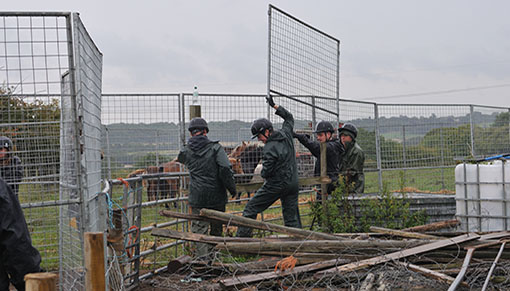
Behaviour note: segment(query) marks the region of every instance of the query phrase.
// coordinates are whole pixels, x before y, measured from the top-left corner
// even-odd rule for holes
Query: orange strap
[[[117,180],[123,183],[125,187],[128,187],[129,189],[129,183],[125,180],[122,178],[117,178]]]
[[[134,241],[131,232],[129,235],[128,245],[130,245],[138,239],[139,235],[139,229],[136,225],[132,225],[128,230],[128,232],[133,229],[136,229],[136,235]],[[131,249],[134,247],[130,247],[129,249],[126,249],[126,252],[129,258],[131,258],[132,257],[130,249]]]
[[[292,270],[295,266],[297,262],[297,260],[295,257],[291,256],[289,256],[277,262],[274,272],[275,271],[276,273],[279,268],[281,272],[282,272],[288,269]]]

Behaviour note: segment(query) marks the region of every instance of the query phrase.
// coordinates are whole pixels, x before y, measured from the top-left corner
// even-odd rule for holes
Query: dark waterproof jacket
[[[332,181],[332,184],[338,180],[339,168],[339,163],[341,155],[344,153],[344,148],[339,139],[337,138],[333,138],[326,142],[327,174]],[[320,170],[321,166],[320,161],[320,142],[310,139],[310,137],[305,134],[298,134],[294,134],[301,144],[307,148],[316,159],[314,173],[315,176],[320,176]]]
[[[213,208],[225,205],[228,200],[226,190],[227,188],[232,195],[236,195],[234,176],[229,160],[222,146],[216,141],[209,140],[206,136],[199,135],[190,138],[187,144],[178,156],[178,161],[186,165],[190,173],[190,191],[188,199],[190,206],[200,208]]]
[[[345,148],[345,152],[342,156],[340,162],[340,174],[344,176],[345,182],[348,187],[352,187],[350,192],[359,193],[364,193],[364,176],[363,169],[365,158],[364,152],[358,144],[355,141],[346,143]]]
[[[10,276],[10,280],[18,290],[25,290],[24,275],[40,271],[40,266],[41,258],[39,253],[32,245],[30,236],[21,207],[11,188],[0,177],[0,290],[8,290],[9,282],[8,276]]]
[[[0,161],[0,177],[4,179],[4,180],[12,189],[15,195],[17,196],[19,192],[19,184],[23,177],[23,168],[21,164],[21,160],[16,156],[12,156],[7,163],[7,165],[3,165],[4,161]]]
[[[279,106],[275,113],[284,119],[284,122],[281,130],[277,131],[275,130],[269,137],[263,149],[263,155],[261,177],[265,179],[265,183],[272,184],[280,186],[285,185],[293,185],[297,187],[298,183],[298,176],[293,137],[294,118],[291,113],[282,107]]]

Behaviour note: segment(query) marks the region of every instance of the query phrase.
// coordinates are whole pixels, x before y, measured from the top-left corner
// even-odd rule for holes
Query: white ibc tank
[[[510,200],[510,185],[504,183],[510,183],[510,162],[497,160],[489,164],[459,164],[455,169],[456,195],[456,213],[458,218],[461,222],[460,228],[465,231],[491,231],[510,230],[510,201],[506,202],[504,200]]]

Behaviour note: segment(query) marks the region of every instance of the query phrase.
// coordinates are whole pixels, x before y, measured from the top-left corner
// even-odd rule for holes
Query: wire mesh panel
[[[103,147],[105,154],[103,161],[104,177],[126,177],[134,170],[162,164],[176,158],[180,145],[180,138],[181,130],[180,126],[179,95],[175,94],[104,94],[102,102],[103,142]]]
[[[139,214],[128,211],[125,218],[126,230],[132,227],[137,229],[128,231],[130,239],[125,240],[126,246],[137,241],[141,257],[127,253],[119,258],[121,266],[133,261],[135,266],[131,271],[124,273],[126,286],[137,283],[138,278],[138,267],[145,269],[156,269],[168,263],[168,253],[175,254],[179,249],[175,247],[165,251],[161,246],[167,244],[167,240],[151,236],[150,232],[152,228],[166,224],[174,219],[162,217],[159,212],[168,207],[175,211],[186,211],[184,204],[174,201],[182,194],[180,189],[188,186],[178,177],[162,177],[167,169],[181,169],[168,167],[168,163],[177,157],[180,148],[182,128],[181,122],[180,99],[179,94],[104,94],[102,99],[103,147],[105,154],[103,161],[103,176],[110,178],[125,178],[129,176],[150,174],[155,176],[137,184],[122,188],[115,185],[112,189],[112,204],[125,206],[135,197],[142,198],[143,204]],[[176,227],[182,228],[183,223],[179,222]]]
[[[66,290],[83,288],[83,273],[82,236],[85,229],[97,229],[99,219],[93,213],[93,227],[87,227],[91,219],[84,220],[81,189],[86,189],[85,193],[99,193],[100,146],[98,129],[94,134],[93,128],[99,129],[101,86],[101,58],[77,15],[65,13],[0,12],[0,120],[0,135],[4,135],[13,140],[15,146],[12,155],[17,157],[21,163],[23,175],[12,187],[17,189],[34,245],[42,254],[42,268],[55,271],[60,264],[60,287]],[[97,160],[91,157],[90,149],[97,152]],[[82,149],[86,158],[80,161]],[[80,92],[79,98],[77,103],[76,92]],[[85,173],[83,181],[80,173]],[[77,124],[86,124],[82,128]]]
[[[302,131],[311,131],[319,121],[323,120],[338,124],[339,70],[339,41],[275,7],[270,4],[269,9],[269,49],[268,72],[268,94],[281,98],[275,98],[275,102],[288,110],[293,114],[295,121],[295,130]],[[313,172],[314,159],[298,142],[296,146],[300,176],[310,176]],[[270,114],[269,119],[273,121],[275,128],[280,128],[283,121],[280,117]]]
[[[22,178],[13,182],[13,187],[18,189],[19,198],[31,234],[32,242],[42,255],[42,267],[48,270],[57,270],[59,261],[58,218],[58,205],[68,203],[59,199],[60,156],[59,152],[60,120],[61,77],[69,68],[69,43],[68,32],[70,28],[67,21],[70,14],[64,13],[28,13],[0,12],[0,135],[9,137],[14,145],[12,157],[18,157],[22,168]]]
[[[380,144],[381,148],[381,161],[383,170],[393,169],[398,171],[384,171],[383,179],[391,189],[397,189],[408,186],[410,191],[454,191],[453,167],[457,158],[467,156],[471,153],[470,130],[470,115],[469,106],[457,105],[378,105],[379,111]]]
[[[268,93],[286,97],[331,114],[330,119],[338,113],[337,101],[339,94],[339,41],[273,6],[269,5],[269,38]],[[309,100],[312,97],[327,97],[313,100]]]
[[[101,110],[100,106],[101,100],[102,55],[93,42],[77,14],[75,12],[72,16],[72,66],[68,73],[62,77],[62,107],[61,130],[61,179],[60,200],[76,201],[76,203],[62,206],[60,213],[60,249],[61,253],[60,268],[60,285],[63,290],[83,289],[85,272],[83,265],[83,234],[87,231],[97,231],[101,232],[106,230],[106,221],[104,199],[99,199],[101,175]]]
[[[507,108],[490,107],[482,106],[473,106],[472,109],[473,137],[473,151],[474,155],[487,157],[510,152],[509,109]]]
[[[365,171],[365,192],[368,193],[379,192],[378,176],[377,172],[378,168],[377,161],[377,144],[376,140],[377,134],[376,130],[377,122],[375,112],[376,103],[361,102],[345,100],[340,100],[339,109],[340,107],[339,115],[340,123],[352,123],[358,130],[358,134],[356,141],[359,145],[365,154],[364,173]]]
[[[76,75],[75,84],[76,83],[78,122],[80,137],[80,144],[81,158],[80,162],[82,178],[82,184],[83,198],[86,203],[87,213],[87,226],[86,231],[104,231],[106,228],[106,219],[104,213],[105,206],[104,199],[98,199],[98,194],[101,190],[101,98],[102,76],[102,54],[91,39],[77,14],[73,14],[73,39]]]

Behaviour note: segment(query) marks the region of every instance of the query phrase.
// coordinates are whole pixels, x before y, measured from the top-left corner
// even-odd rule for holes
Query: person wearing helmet
[[[0,136],[0,177],[4,179],[7,184],[11,187],[16,197],[18,197],[19,189],[19,185],[23,177],[23,169],[20,158],[13,154],[14,150],[13,144],[11,139],[5,136]]]
[[[316,142],[310,138],[310,135],[294,133],[294,137],[296,137],[300,143],[308,149],[316,159],[314,171],[314,176],[320,176],[320,171],[321,167],[320,160],[320,147],[321,143],[326,143],[327,173],[332,182],[327,185],[327,194],[330,194],[334,191],[336,183],[338,179],[339,171],[339,163],[340,157],[344,152],[344,148],[339,139],[334,136],[335,130],[331,123],[327,121],[321,121],[317,124],[315,132],[317,138]],[[319,201],[322,197],[320,193],[317,193],[317,198]]]
[[[191,207],[192,214],[200,214],[200,210],[204,208],[216,210],[224,212],[228,198],[226,191],[227,189],[234,198],[237,194],[232,167],[226,154],[223,148],[218,141],[211,141],[207,136],[209,129],[207,123],[203,118],[197,117],[190,121],[188,129],[191,136],[186,144],[179,154],[177,160],[183,164],[188,168],[190,175],[190,189],[188,198],[188,202]],[[221,236],[223,227],[221,222],[211,223],[204,221],[200,221],[192,220],[192,233],[207,234],[217,236]],[[213,246],[203,243],[194,243],[195,255],[200,258],[208,260],[210,255],[213,250]]]
[[[9,284],[12,283],[17,290],[25,290],[24,276],[29,273],[41,272],[40,266],[41,257],[38,251],[33,247],[28,229],[21,207],[17,198],[14,194],[11,187],[0,177],[0,290],[9,290]]]
[[[293,138],[294,119],[291,113],[281,106],[275,105],[273,98],[270,96],[266,98],[268,104],[272,107],[276,109],[276,114],[284,119],[283,125],[281,130],[274,130],[271,122],[264,118],[255,120],[251,126],[252,138],[258,138],[258,140],[264,143],[262,161],[262,167],[261,176],[264,180],[262,187],[257,190],[255,194],[248,202],[243,212],[243,217],[256,219],[257,215],[273,204],[276,200],[280,199],[282,207],[283,217],[285,226],[301,228],[301,223],[298,206],[298,179],[297,168]],[[252,233],[252,229],[248,227],[238,227],[237,236],[242,237],[251,237]]]
[[[350,192],[357,193],[364,193],[364,176],[363,169],[365,156],[363,151],[356,141],[358,133],[357,127],[350,123],[345,123],[339,130],[339,134],[341,142],[344,146],[346,152],[341,157],[339,166],[340,168],[340,174],[343,175],[344,181]]]

